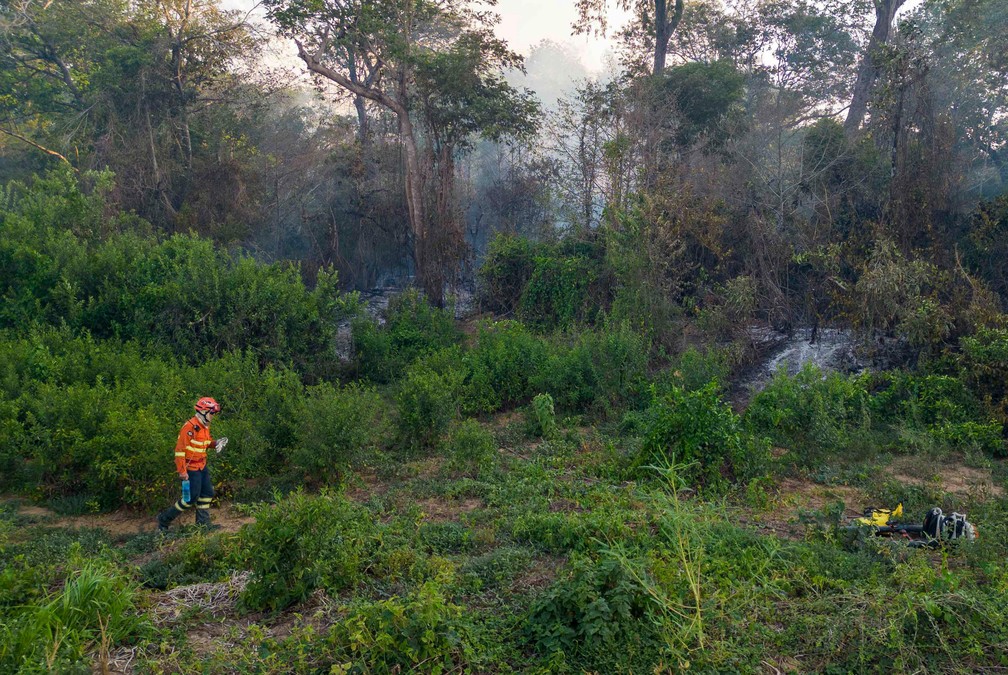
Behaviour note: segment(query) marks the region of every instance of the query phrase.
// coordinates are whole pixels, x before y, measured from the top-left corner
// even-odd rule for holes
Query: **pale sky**
[[[497,35],[507,41],[512,49],[527,56],[532,46],[545,39],[569,44],[579,56],[586,69],[597,74],[603,70],[607,56],[615,50],[611,41],[605,38],[572,35],[571,27],[576,17],[576,0],[498,0],[495,10],[502,19],[496,29]],[[251,10],[260,17],[265,13],[255,10],[260,0],[222,0],[222,5],[227,9]],[[625,24],[628,14],[612,7],[609,13],[609,34]],[[908,0],[897,15],[905,15],[924,1],[922,0]],[[294,47],[291,42],[288,46],[292,62],[296,60]],[[617,3],[611,2],[611,7]]]
[[[606,53],[613,50],[608,40],[602,38],[571,35],[571,26],[576,16],[576,0],[499,0],[495,9],[502,19],[496,29],[497,35],[507,41],[512,49],[527,56],[531,47],[544,39],[570,44],[579,56],[588,70],[598,72],[603,69]],[[259,0],[221,0],[224,8],[248,11],[257,6]],[[620,27],[625,21],[625,12],[611,11],[610,29]],[[293,58],[295,51],[291,43],[290,51]]]

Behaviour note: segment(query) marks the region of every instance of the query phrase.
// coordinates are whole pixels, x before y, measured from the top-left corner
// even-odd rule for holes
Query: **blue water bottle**
[[[191,498],[190,487],[190,480],[182,480],[182,501],[187,504],[189,503]]]

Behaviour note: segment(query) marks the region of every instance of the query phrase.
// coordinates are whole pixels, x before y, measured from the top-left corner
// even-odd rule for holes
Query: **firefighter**
[[[219,452],[227,442],[227,438],[213,439],[210,432],[211,421],[221,411],[221,407],[216,400],[210,397],[204,397],[199,399],[195,405],[195,415],[184,424],[180,430],[175,448],[175,465],[178,475],[182,481],[189,480],[190,496],[188,502],[181,498],[172,506],[158,514],[157,521],[159,531],[163,532],[167,531],[168,526],[177,516],[196,505],[195,521],[197,525],[210,526],[209,508],[214,493],[207,463],[207,451],[213,448]]]

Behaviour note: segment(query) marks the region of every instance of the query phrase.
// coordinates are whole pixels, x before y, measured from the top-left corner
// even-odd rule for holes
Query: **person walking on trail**
[[[196,414],[183,425],[179,433],[174,455],[176,471],[182,481],[189,481],[190,494],[188,501],[181,498],[172,506],[157,515],[158,531],[165,532],[172,521],[195,504],[196,508],[195,521],[197,525],[210,526],[209,508],[214,492],[207,464],[207,451],[212,448],[219,452],[227,443],[226,437],[214,440],[210,432],[210,425],[213,418],[220,413],[221,407],[216,400],[210,397],[203,397],[198,400],[194,407]]]

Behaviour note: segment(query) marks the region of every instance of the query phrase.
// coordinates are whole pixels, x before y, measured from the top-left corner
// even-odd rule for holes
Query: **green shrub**
[[[545,361],[550,350],[549,344],[542,338],[532,335],[521,323],[512,321],[485,322],[480,325],[475,345],[462,356],[468,373],[463,404],[466,412],[470,413],[495,411],[506,405],[521,404],[533,394],[531,381]]]
[[[998,457],[1008,456],[1008,448],[1003,437],[1003,425],[997,421],[983,422],[968,421],[957,423],[948,422],[933,426],[930,433],[938,442],[952,448],[966,452],[982,452]]]
[[[352,325],[354,348],[358,367],[362,375],[376,382],[387,383],[398,379],[414,361],[427,354],[458,344],[463,336],[455,324],[452,309],[436,309],[414,288],[390,298],[383,326],[370,319],[362,318],[354,321]]]
[[[774,445],[788,448],[794,460],[800,465],[811,466],[826,456],[849,452],[871,446],[872,412],[867,376],[848,377],[834,373],[825,375],[815,366],[808,365],[792,378],[782,371],[777,373],[769,384],[755,396],[745,412],[746,426],[756,434],[769,437]]]
[[[111,185],[110,177],[97,177],[97,189],[87,193],[80,185],[95,176],[74,177],[58,172],[27,185],[13,184],[9,189],[12,199],[0,206],[0,264],[0,294],[9,299],[0,310],[0,326],[20,330],[35,323],[64,324],[75,330],[85,330],[98,338],[131,340],[166,351],[191,364],[238,349],[250,349],[262,363],[290,364],[303,372],[334,373],[338,367],[333,345],[339,320],[357,312],[357,296],[340,294],[333,271],[322,270],[313,291],[305,288],[299,267],[290,263],[262,264],[247,256],[233,256],[194,235],[178,235],[161,240],[152,235],[144,236],[132,217],[120,214],[107,217],[104,193]]]
[[[460,575],[464,578],[468,577],[476,580],[477,590],[499,588],[509,583],[515,579],[530,566],[532,559],[531,553],[527,549],[512,547],[502,547],[481,555],[469,558],[460,569]]]
[[[485,258],[477,273],[478,298],[481,307],[489,311],[505,315],[514,314],[518,308],[523,293],[532,275],[535,264],[536,246],[526,238],[502,233],[498,233],[490,242]]]
[[[989,406],[998,421],[1008,425],[1008,329],[982,329],[974,336],[964,338],[960,341],[962,378],[976,395]]]
[[[769,447],[765,441],[748,433],[730,407],[719,398],[717,384],[713,382],[698,390],[687,392],[675,386],[653,403],[646,416],[644,440],[635,464],[639,467],[650,464],[664,466],[673,463],[684,467],[683,478],[717,490],[726,484],[726,477],[745,481],[760,476],[766,471],[769,461]]]
[[[702,353],[694,347],[689,347],[667,371],[667,375],[677,384],[687,391],[693,391],[701,389],[709,383],[714,381],[723,386],[728,381],[731,370],[731,356],[725,350],[709,349]]]
[[[170,355],[145,353],[137,344],[102,341],[64,329],[43,328],[17,339],[0,332],[0,357],[0,379],[0,461],[7,471],[0,475],[0,485],[19,492],[31,488],[34,494],[92,511],[126,504],[149,507],[162,506],[177,490],[171,453],[181,424],[192,414],[193,400],[200,394],[215,394],[226,411],[214,424],[214,434],[231,438],[230,448],[210,460],[215,482],[222,487],[237,480],[273,475],[282,468],[299,428],[304,388],[295,372],[287,369],[261,368],[253,354],[229,354],[194,367],[174,362]]]
[[[472,476],[477,476],[483,471],[493,466],[497,456],[497,444],[492,434],[475,420],[471,419],[466,419],[454,425],[449,432],[444,446],[444,450],[450,469]]]
[[[311,496],[298,492],[275,504],[262,507],[256,514],[256,521],[241,530],[239,545],[245,563],[252,572],[252,578],[240,598],[247,608],[279,610],[304,598],[317,587],[336,592],[356,584],[363,575],[363,562],[374,545],[375,527],[368,512],[339,495],[328,493]]]
[[[607,326],[579,334],[570,347],[566,348],[561,344],[555,348],[540,370],[534,373],[531,384],[535,390],[551,394],[558,408],[574,411],[584,411],[596,406],[604,410],[631,397],[644,381],[649,347],[645,340],[626,325]]]
[[[399,410],[398,426],[401,445],[411,450],[428,450],[434,448],[459,414],[459,394],[464,377],[464,371],[444,368],[439,372],[423,362],[418,362],[408,370],[396,397]]]
[[[569,327],[577,323],[587,323],[593,321],[602,304],[597,296],[598,292],[594,287],[600,276],[598,263],[584,257],[577,256],[567,257],[540,255],[535,258],[535,267],[521,297],[519,308],[519,317],[531,325],[541,328]]]
[[[461,553],[472,550],[475,545],[473,538],[473,531],[460,523],[450,522],[428,522],[422,523],[418,531],[420,542],[432,552],[441,554],[452,553]]]
[[[232,568],[232,538],[198,532],[180,541],[177,545],[158,555],[151,558],[140,567],[139,574],[143,585],[150,588],[163,589],[181,585],[221,581],[228,576]]]
[[[524,632],[533,649],[545,657],[562,653],[569,664],[579,670],[602,672],[649,672],[658,661],[661,650],[661,611],[642,581],[641,573],[632,573],[621,559],[606,556],[597,561],[581,559],[572,563],[563,578],[548,589],[536,599],[525,621]]]
[[[326,382],[308,389],[300,404],[297,416],[298,424],[295,434],[295,444],[291,458],[292,464],[314,480],[323,482],[338,479],[348,468],[352,460],[361,452],[381,441],[383,421],[383,406],[380,396],[371,388],[352,384],[344,388],[334,387]]]
[[[348,616],[333,626],[325,640],[326,662],[349,667],[351,672],[386,673],[409,672],[465,672],[484,648],[474,639],[474,633],[463,612],[463,608],[449,602],[435,582],[427,582],[407,598],[392,597],[386,600],[357,603],[350,608]]]
[[[550,437],[556,433],[557,427],[553,398],[548,394],[538,394],[533,399],[530,408],[534,424],[534,428],[537,435],[546,438]]]

